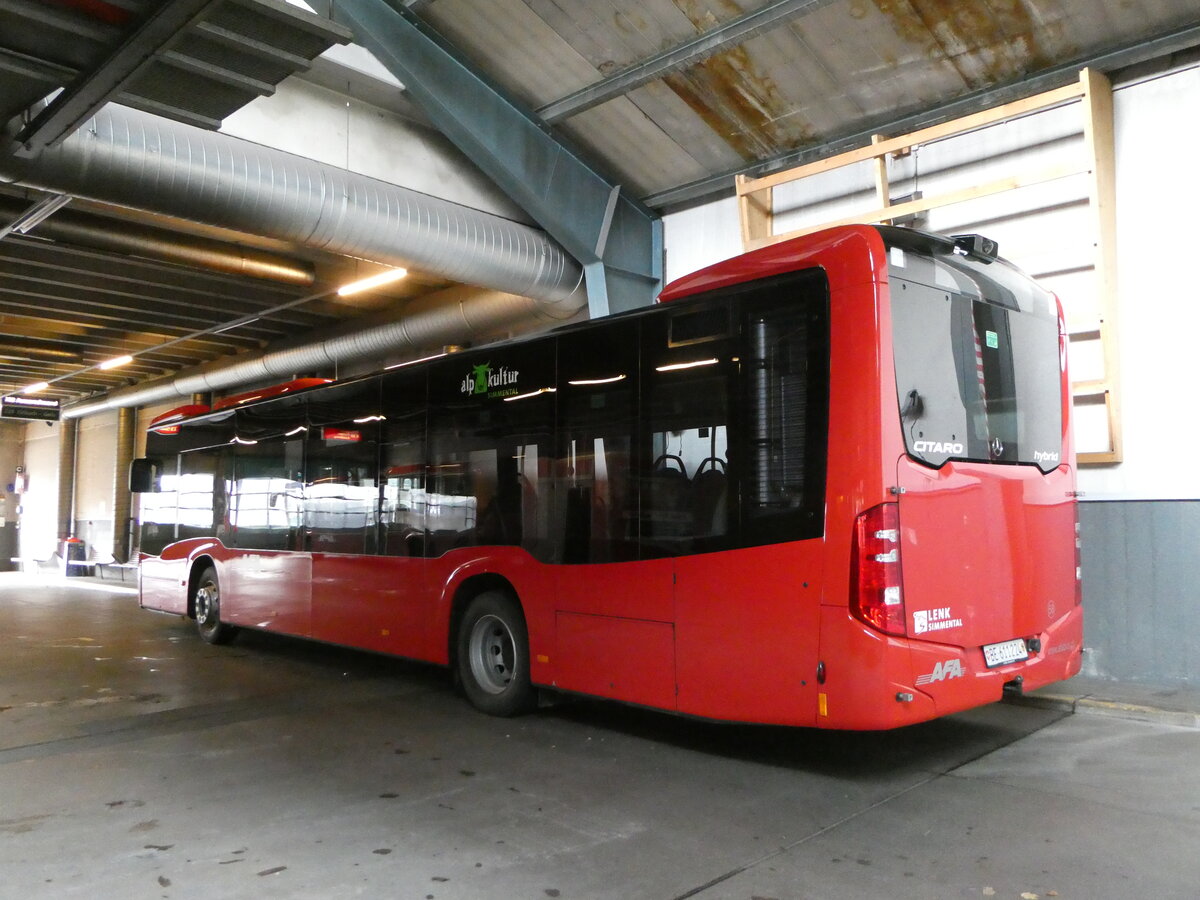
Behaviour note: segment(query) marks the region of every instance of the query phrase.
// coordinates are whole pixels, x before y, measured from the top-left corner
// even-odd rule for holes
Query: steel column
[[[399,81],[432,123],[584,266],[592,317],[651,304],[661,284],[661,221],[635,200],[621,195],[620,188],[586,163],[531,112],[525,110],[465,64],[435,32],[399,0],[360,0],[352,4],[328,4],[333,20],[352,29],[356,43],[368,48]]]
[[[74,515],[76,456],[78,425],[77,419],[64,419],[59,422],[58,508],[58,538],[62,540],[73,535],[75,530]]]
[[[131,525],[132,521],[132,495],[130,491],[128,477],[130,464],[136,453],[137,423],[137,407],[128,407],[119,409],[113,495],[113,542],[112,555],[117,562],[128,562],[132,545]]]

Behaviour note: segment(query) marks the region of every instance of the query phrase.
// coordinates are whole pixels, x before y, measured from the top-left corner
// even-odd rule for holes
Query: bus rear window
[[[950,253],[933,256],[893,247],[890,251],[889,276],[899,411],[908,454],[936,468],[951,459],[1004,463],[1029,463],[1048,473],[1060,464],[1062,448],[1061,381],[1057,311],[1053,296],[1003,261],[984,263]]]

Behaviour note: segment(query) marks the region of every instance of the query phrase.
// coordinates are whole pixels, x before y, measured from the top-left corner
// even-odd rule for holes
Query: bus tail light
[[[906,635],[906,616],[901,583],[900,539],[898,503],[884,503],[861,514],[856,518],[852,562],[852,585],[851,610],[855,616],[868,625],[887,634]]]

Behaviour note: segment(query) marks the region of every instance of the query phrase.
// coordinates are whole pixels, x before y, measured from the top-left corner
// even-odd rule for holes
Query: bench
[[[126,579],[126,572],[136,573],[138,567],[136,563],[130,562],[121,563],[116,561],[112,554],[101,557],[97,557],[76,561],[69,561],[68,565],[86,566],[95,570],[94,574],[103,579],[114,573],[123,583]]]
[[[119,563],[110,555],[105,558],[92,558],[81,560],[68,560],[64,563],[60,555],[56,551],[47,559],[43,560],[30,557],[13,557],[9,560],[18,566],[19,570],[27,574],[60,574],[71,569],[66,567],[85,567],[84,575],[94,574],[88,570],[95,568],[93,573],[104,580],[113,574],[125,583],[127,572],[136,576],[138,565],[134,562]]]
[[[138,564],[130,562],[124,563],[119,563],[114,560],[110,560],[105,562],[98,561],[94,561],[97,575],[102,579],[106,578],[106,574],[114,572],[119,576],[122,583],[126,580],[125,576],[128,571],[136,575]]]
[[[56,552],[51,554],[49,558],[44,560],[31,557],[10,557],[11,562],[18,565],[20,571],[28,574],[49,573],[57,573],[62,571],[61,558]]]

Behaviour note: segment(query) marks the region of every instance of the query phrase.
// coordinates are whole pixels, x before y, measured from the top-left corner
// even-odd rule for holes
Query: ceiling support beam
[[[540,119],[514,102],[463,62],[448,45],[399,0],[361,0],[352,4],[330,4],[335,21],[352,29],[356,43],[368,48],[405,87],[407,93],[438,129],[583,265],[591,316],[595,317],[651,304],[662,278],[661,223],[651,212],[621,192],[620,186],[603,176],[553,134]]]
[[[749,40],[757,35],[830,4],[834,0],[778,0],[768,5],[717,26],[675,46],[631,65],[601,80],[569,94],[535,111],[545,121],[552,124],[630,92],[643,85]]]
[[[15,152],[21,156],[32,157],[65,138],[83,122],[119,93],[131,79],[175,38],[219,0],[168,0],[155,11],[94,70],[83,72],[53,100],[17,135]]]
[[[852,131],[830,137],[822,143],[793,151],[752,167],[743,167],[714,175],[642,198],[642,202],[656,210],[680,209],[734,194],[734,176],[762,177],[776,171],[803,165],[869,144],[874,134],[901,134],[915,131],[1077,82],[1081,69],[1088,68],[1107,73],[1200,46],[1200,25],[1191,25],[1155,37],[1063,63],[1014,83],[973,92],[936,108],[918,111],[896,118],[876,118],[861,124]]]

